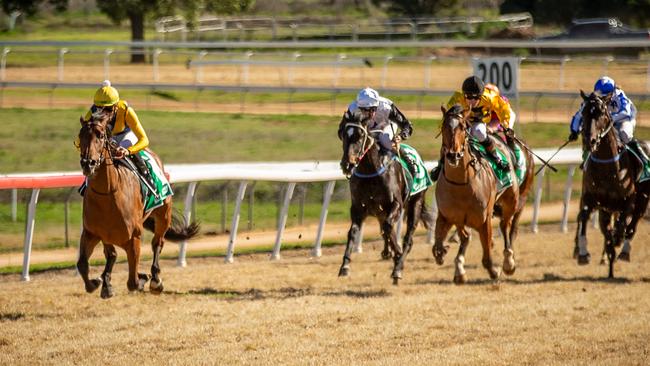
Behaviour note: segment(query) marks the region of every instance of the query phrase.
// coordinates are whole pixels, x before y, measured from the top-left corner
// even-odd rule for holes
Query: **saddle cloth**
[[[170,184],[161,169],[158,165],[153,157],[146,151],[141,151],[137,153],[141,156],[148,168],[154,184],[155,193],[153,192],[140,180],[142,195],[144,198],[144,211],[147,212],[163,205],[163,201],[169,196],[174,195]]]
[[[497,179],[497,191],[499,193],[513,184],[512,174],[507,170],[499,168],[495,161],[482,144],[476,138],[470,138],[470,145],[473,150],[488,162]],[[515,169],[514,173],[518,184],[522,183],[525,177],[526,171],[526,156],[521,149],[516,143],[513,150],[508,147],[511,156],[507,157],[500,149],[496,150],[501,159],[505,161],[512,161]]]
[[[399,161],[402,165],[406,179],[410,186],[410,195],[418,193],[424,190],[433,184],[422,159],[415,149],[407,144],[401,143],[400,146],[403,152],[408,155],[412,160],[416,162],[416,173],[414,177],[412,177],[407,164],[401,157]]]

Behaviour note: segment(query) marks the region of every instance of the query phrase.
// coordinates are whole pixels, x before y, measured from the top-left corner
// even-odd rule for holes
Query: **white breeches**
[[[617,125],[616,126],[617,130],[618,130],[621,141],[626,144],[630,142],[632,140],[636,123],[636,119],[631,119],[633,120],[628,120]]]
[[[487,127],[485,123],[481,122],[475,122],[473,123],[472,124],[471,131],[471,135],[475,138],[480,142],[486,141],[487,137]]]
[[[137,137],[132,131],[129,131],[125,133],[116,134],[118,135],[113,136],[113,140],[121,147],[127,148],[137,143],[139,139]]]

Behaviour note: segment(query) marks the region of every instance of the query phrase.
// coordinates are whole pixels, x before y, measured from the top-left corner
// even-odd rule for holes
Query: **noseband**
[[[468,143],[469,133],[466,132],[464,138],[463,143],[461,146],[460,151],[452,153],[456,156],[453,157],[457,160],[458,160],[462,159],[464,155],[466,144]],[[462,120],[463,116],[461,114],[458,114],[448,117],[449,118],[456,116],[459,120]],[[462,124],[463,123],[457,122],[460,126],[460,128],[464,128]],[[449,127],[452,128],[452,133],[454,132],[457,127],[453,127]],[[450,149],[446,146],[444,147],[448,150]],[[449,153],[448,151],[447,154]]]

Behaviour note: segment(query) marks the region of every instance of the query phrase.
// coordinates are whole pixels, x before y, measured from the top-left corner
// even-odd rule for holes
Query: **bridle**
[[[469,139],[470,134],[466,131],[464,139],[460,149],[460,151],[451,153],[452,152],[446,152],[445,155],[452,154],[455,161],[458,161],[464,157],[464,153]],[[461,121],[462,121],[463,115],[459,113],[460,114],[456,114],[445,116],[445,121],[454,117],[457,117]],[[444,149],[448,151],[450,149],[444,145],[444,137],[443,139],[443,145]],[[460,128],[464,128],[463,123],[459,121]],[[452,134],[456,127],[452,127]]]
[[[362,137],[363,141],[361,144],[361,150],[362,152],[350,171],[353,172],[350,174],[362,178],[368,178],[375,177],[384,173],[387,167],[383,166],[375,173],[371,174],[365,174],[357,172],[356,173],[356,169],[363,159],[367,154],[376,142],[375,139],[370,134],[382,131],[378,129],[376,130],[368,130],[366,126],[361,123],[352,122],[348,122],[344,125],[346,130],[351,127],[360,130]],[[349,178],[351,175],[345,175]],[[358,141],[353,144],[358,144]],[[347,145],[350,146],[349,142]]]
[[[108,159],[112,164],[113,158],[113,150],[115,150],[116,146],[115,142],[110,138],[110,130],[108,133],[106,128],[98,138],[102,140],[102,149],[98,160],[92,159],[90,156],[90,152],[87,148],[82,155],[80,161],[81,166],[84,167],[92,164],[98,167],[102,165],[105,160],[105,156],[104,151],[108,152]],[[85,123],[81,130],[87,130],[89,134],[94,134],[94,127],[101,125],[100,122],[96,122],[91,117],[91,120]]]
[[[594,120],[593,116],[596,112],[596,108],[600,114],[599,118],[607,118],[608,123],[606,127],[596,134],[596,137],[592,144],[591,137],[587,139],[590,149],[592,148],[597,149],[601,141],[610,131],[614,127],[614,122],[612,118],[608,109],[597,106],[591,105],[591,100],[589,106],[590,107],[589,112],[591,122]],[[591,133],[591,125],[589,128]]]

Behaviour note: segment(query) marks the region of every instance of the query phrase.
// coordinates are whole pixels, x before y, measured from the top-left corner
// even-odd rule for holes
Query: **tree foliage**
[[[648,28],[650,16],[650,1],[646,0],[505,0],[500,7],[501,13],[523,12],[521,11],[530,12],[537,23],[568,24],[572,19],[579,18],[610,17],[618,17],[624,22]]]
[[[7,15],[15,11],[18,11],[27,15],[27,16],[31,16],[37,13],[39,7],[45,0],[2,0],[2,9]],[[57,11],[64,11],[67,7],[67,0],[47,0],[47,4],[48,3],[54,6]]]
[[[442,12],[446,14],[448,9],[456,9],[461,0],[373,0],[374,3],[379,6],[385,6],[390,14],[401,16],[405,16],[411,18],[440,16]]]

